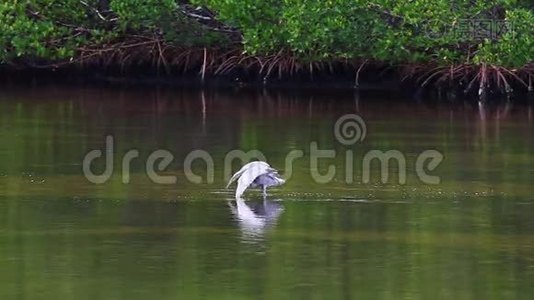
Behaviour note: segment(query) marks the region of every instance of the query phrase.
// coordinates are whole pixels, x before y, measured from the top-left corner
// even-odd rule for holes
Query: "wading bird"
[[[239,199],[248,187],[258,187],[262,189],[263,196],[266,196],[266,191],[267,187],[276,186],[285,183],[285,180],[281,178],[277,171],[269,166],[270,165],[262,161],[254,161],[245,165],[237,172],[233,175],[226,187],[227,188],[237,179],[237,186],[235,195],[236,199]]]

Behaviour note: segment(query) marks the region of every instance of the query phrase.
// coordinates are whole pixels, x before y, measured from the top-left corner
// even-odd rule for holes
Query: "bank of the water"
[[[0,5],[0,64],[9,69],[77,69],[81,72],[103,74],[109,77],[151,78],[161,74],[170,77],[183,77],[191,81],[235,81],[239,84],[275,85],[310,82],[314,85],[333,82],[358,88],[367,84],[395,81],[414,88],[445,89],[484,99],[497,93],[508,96],[533,90],[534,58],[534,9],[528,1],[420,1],[392,3],[383,0],[363,1],[327,1],[302,4],[297,1],[277,5],[277,0],[251,4],[241,1],[199,0],[189,1],[166,1],[96,0],[92,1],[32,1],[21,3],[14,1]]]
[[[209,75],[202,78],[198,72],[191,71],[183,74],[174,74],[162,73],[148,65],[132,68],[126,72],[115,67],[103,68],[96,66],[65,66],[57,69],[41,68],[0,68],[0,78],[3,86],[40,86],[52,84],[59,84],[67,88],[79,86],[103,86],[132,88],[143,87],[147,88],[156,87],[204,90],[239,89],[248,89],[256,92],[264,90],[274,92],[279,91],[283,93],[308,90],[323,93],[352,93],[377,95],[382,97],[396,99],[401,98],[419,100],[423,99],[430,100],[447,101],[453,103],[460,101],[510,101],[534,103],[534,94],[527,89],[522,89],[520,85],[511,83],[512,89],[507,93],[493,87],[489,87],[486,93],[481,98],[476,88],[467,89],[465,84],[427,85],[423,86],[412,80],[403,80],[394,70],[385,68],[369,67],[363,73],[369,76],[362,76],[356,85],[354,75],[346,70],[338,73],[330,73],[302,74],[291,76],[274,77],[268,80],[256,74],[251,74],[242,70],[237,70],[229,74]]]

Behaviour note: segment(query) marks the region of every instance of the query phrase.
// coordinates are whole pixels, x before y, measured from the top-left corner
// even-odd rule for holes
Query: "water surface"
[[[217,91],[47,86],[29,88],[3,87],[0,96],[0,299],[332,299],[474,299],[529,298],[534,292],[534,155],[534,119],[531,106],[506,103],[481,107],[475,103],[416,102],[386,97],[379,98],[348,93]],[[295,162],[292,175],[285,186],[270,191],[265,203],[258,191],[247,192],[245,202],[234,202],[231,190],[224,189],[224,159],[229,150],[259,150],[284,175],[286,155],[292,150],[303,150],[306,157]],[[399,184],[394,175],[386,185],[381,183],[375,169],[370,184],[362,183],[361,158],[368,150],[398,150],[407,156],[407,184]],[[90,183],[82,174],[82,159],[91,149],[104,149],[106,135],[113,135],[115,144],[114,176],[102,186]],[[204,149],[215,159],[214,183],[194,184],[186,178],[183,166],[186,155],[196,149]],[[338,142],[332,132],[336,118],[348,113],[360,114],[367,124],[367,136],[363,141],[348,147]],[[145,173],[146,157],[158,149],[166,149],[175,156],[171,166],[160,174],[177,176],[177,183],[169,185],[154,184]],[[438,149],[446,158],[433,174],[442,177],[439,185],[424,185],[416,176],[414,164],[417,155],[426,149]],[[328,184],[316,183],[310,173],[309,143],[316,142],[320,149],[336,149],[336,159],[320,161],[319,170],[324,174],[330,163],[336,167],[336,177]],[[140,158],[132,162],[130,184],[122,184],[121,157],[130,149],[138,149]],[[347,149],[354,152],[353,181],[347,184],[345,155]],[[192,170],[206,179],[205,165],[195,162]]]

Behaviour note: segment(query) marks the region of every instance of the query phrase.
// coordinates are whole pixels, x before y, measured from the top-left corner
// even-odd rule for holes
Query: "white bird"
[[[260,187],[262,190],[263,196],[266,196],[266,191],[267,187],[280,185],[285,183],[285,180],[281,178],[276,170],[270,167],[268,163],[261,161],[254,161],[245,165],[237,172],[233,175],[226,187],[227,188],[237,179],[237,186],[235,195],[236,199],[239,199],[248,187]]]

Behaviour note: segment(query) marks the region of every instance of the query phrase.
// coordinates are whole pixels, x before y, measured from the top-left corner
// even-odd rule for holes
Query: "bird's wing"
[[[266,162],[260,161],[253,161],[255,162],[251,162],[245,165],[237,172],[232,176],[228,183],[226,187],[227,188],[238,178],[244,173],[247,169],[260,167],[265,166],[268,168],[270,168],[270,167]]]
[[[238,181],[235,197],[240,198],[244,192],[257,177],[262,175],[268,173],[271,167],[266,163],[259,164],[259,162],[253,162],[249,164],[245,165],[248,166],[241,174]],[[252,164],[254,163],[258,164]]]
[[[241,176],[241,174],[245,171],[245,167],[242,167],[241,169],[232,176],[227,185],[226,188],[230,188],[229,187],[235,180]]]

